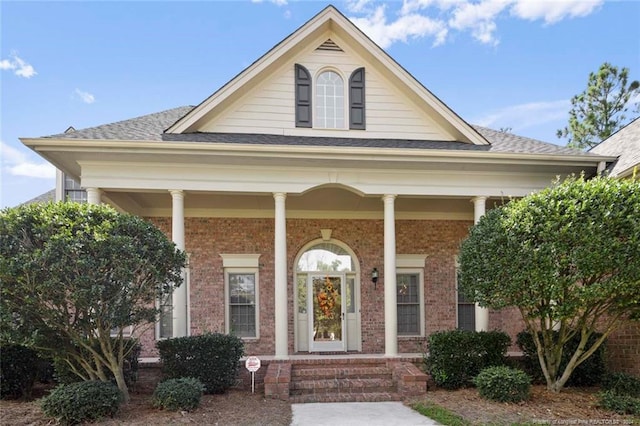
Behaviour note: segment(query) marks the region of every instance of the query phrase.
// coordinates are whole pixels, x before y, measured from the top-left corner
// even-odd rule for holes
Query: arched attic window
[[[315,109],[316,113],[316,127],[323,128],[332,128],[339,129],[345,127],[344,112],[344,83],[339,74],[333,71],[324,71],[318,77],[316,83],[316,105]]]

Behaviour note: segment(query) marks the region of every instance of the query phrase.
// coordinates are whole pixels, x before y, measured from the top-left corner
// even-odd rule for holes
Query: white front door
[[[343,295],[345,295],[345,273],[328,272],[328,273],[308,274],[307,291],[307,307],[309,330],[309,350],[314,352],[337,351],[346,351],[346,343],[347,339],[345,323],[346,315],[346,303],[343,303]]]

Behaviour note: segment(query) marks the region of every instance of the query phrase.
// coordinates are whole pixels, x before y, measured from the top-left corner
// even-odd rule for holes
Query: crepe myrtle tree
[[[640,180],[620,180],[604,177],[589,179],[572,177],[549,188],[488,211],[470,231],[468,238],[461,244],[459,285],[463,294],[482,306],[497,309],[514,307],[518,309],[535,343],[538,359],[549,390],[559,393],[577,366],[591,356],[610,334],[623,323],[640,319]],[[575,336],[579,336],[579,343],[564,370],[559,371],[565,344]],[[588,347],[589,337],[598,330],[603,335]]]
[[[172,291],[182,283],[182,270],[187,258],[161,231],[146,221],[133,215],[119,213],[108,206],[71,203],[49,203],[25,205],[0,211],[0,282],[1,308],[0,323],[3,340],[25,343],[66,360],[71,368],[80,364],[82,371],[74,367],[74,372],[85,380],[109,380],[107,372],[111,372],[126,401],[129,397],[123,374],[123,361],[134,346],[128,343],[122,331],[129,327],[135,332],[156,321],[159,312],[155,301]]]

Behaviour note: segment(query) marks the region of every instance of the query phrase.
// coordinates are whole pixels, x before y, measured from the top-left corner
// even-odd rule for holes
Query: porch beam
[[[275,202],[275,231],[274,254],[274,286],[275,334],[275,358],[280,359],[284,359],[288,358],[288,324],[287,320],[288,316],[287,309],[287,273],[286,222],[286,211],[285,207],[286,193],[279,192],[273,194]]]
[[[481,307],[476,302],[475,307],[475,325],[476,331],[489,331],[489,309]],[[485,214],[486,210],[486,203],[487,197],[479,196],[471,199],[474,205],[474,223],[477,224],[481,217]]]
[[[384,204],[384,307],[385,329],[385,356],[390,357],[394,357],[398,355],[397,332],[397,299],[396,276],[396,247],[395,220],[394,201],[397,195],[387,194],[382,197]]]
[[[181,286],[174,290],[172,297],[173,307],[173,337],[183,337],[188,335],[187,312],[187,283],[183,282]],[[172,198],[172,239],[178,249],[184,251],[185,247],[184,203],[184,194],[182,190],[169,190]],[[185,275],[183,270],[182,276],[184,280]]]

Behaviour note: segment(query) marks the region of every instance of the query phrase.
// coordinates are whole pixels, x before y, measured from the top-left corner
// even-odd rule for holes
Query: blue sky
[[[78,129],[112,122],[184,105],[196,105],[326,6],[327,2],[274,0],[270,1],[123,2],[101,1],[38,2],[0,0],[0,104],[1,180],[0,207],[17,205],[55,187],[54,169],[19,142],[18,138],[58,134],[71,125]],[[632,79],[640,79],[640,1],[564,0],[412,0],[387,2],[368,0],[335,1],[334,4],[438,97],[468,122],[495,128],[510,127],[514,133],[563,145],[554,132],[565,125],[571,97],[585,89],[588,75],[606,61],[620,67],[629,67]]]

